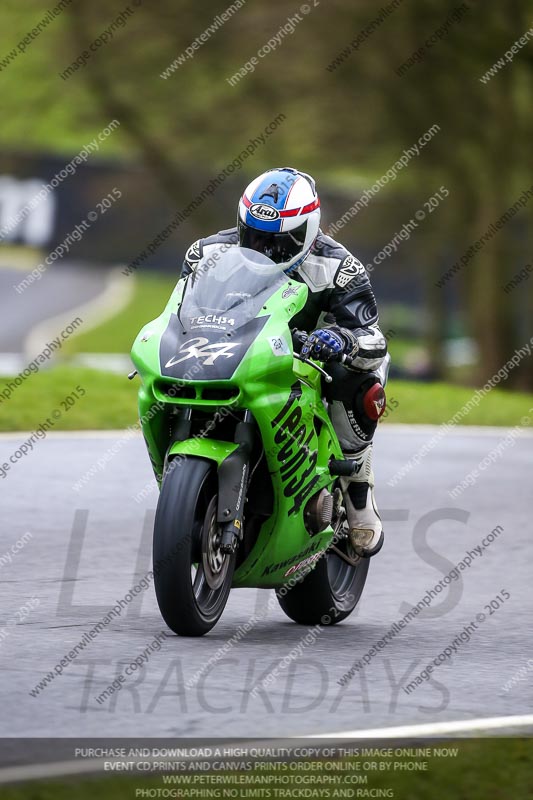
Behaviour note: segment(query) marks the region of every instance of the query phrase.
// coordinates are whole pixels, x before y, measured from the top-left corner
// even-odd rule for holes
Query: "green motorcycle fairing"
[[[205,436],[176,441],[169,440],[169,414],[177,406],[221,413],[222,409],[249,409],[258,426],[273,487],[274,507],[272,515],[263,525],[251,551],[234,573],[234,587],[280,587],[303,568],[309,568],[328,547],[334,534],[331,527],[311,536],[304,525],[304,508],[309,499],[323,488],[330,489],[334,480],[328,469],[329,458],[342,458],[342,452],[321,397],[321,379],[318,371],[294,358],[289,322],[306,303],[308,287],[287,277],[268,258],[234,247],[202,261],[191,276],[179,281],[163,313],[140,331],[132,348],[132,359],[143,381],[139,393],[140,421],[156,477],[160,482],[166,459],[189,455],[209,459],[219,466],[237,446],[234,442],[218,441]]]

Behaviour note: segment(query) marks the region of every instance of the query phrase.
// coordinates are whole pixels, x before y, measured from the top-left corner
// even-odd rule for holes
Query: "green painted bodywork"
[[[180,280],[162,314],[143,328],[137,336],[132,349],[132,359],[143,381],[138,396],[140,421],[156,477],[160,481],[165,460],[182,454],[210,459],[218,466],[236,447],[235,443],[216,441],[205,437],[176,442],[169,441],[168,408],[175,404],[210,411],[224,407],[246,408],[251,411],[259,427],[274,491],[274,513],[264,524],[250,554],[234,573],[233,586],[238,587],[279,587],[288,582],[287,570],[327,549],[333,535],[331,527],[313,537],[308,533],[303,523],[303,512],[308,499],[324,487],[331,488],[334,480],[327,469],[330,457],[342,458],[341,449],[321,398],[321,378],[316,370],[294,359],[289,322],[306,303],[308,288],[303,284],[289,281],[278,288],[265,303],[257,316],[267,317],[262,331],[249,348],[230,380],[208,382],[210,387],[235,387],[239,395],[227,403],[201,399],[201,388],[207,381],[180,381],[181,385],[195,387],[197,399],[167,398],[154,384],[176,383],[176,379],[162,377],[159,366],[159,341],[182,297],[184,281]],[[275,355],[270,340],[274,337],[283,339],[285,353]],[[313,485],[296,510],[294,497],[312,481]],[[292,387],[302,394],[294,398],[289,408]],[[303,441],[307,441],[308,453],[303,450]],[[316,451],[316,464],[309,460]]]
[[[175,442],[171,445],[168,451],[168,458],[179,455],[186,456],[199,456],[214,461],[218,466],[233,452],[237,449],[238,445],[235,443],[211,439],[207,437],[203,439],[196,438]]]

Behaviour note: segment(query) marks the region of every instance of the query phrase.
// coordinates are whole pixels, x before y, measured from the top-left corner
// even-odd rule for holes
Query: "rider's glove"
[[[341,361],[344,354],[354,359],[359,347],[356,337],[349,331],[335,326],[324,329],[320,329],[316,330],[308,337],[301,350],[301,355],[308,358],[313,358],[324,362],[335,361]]]

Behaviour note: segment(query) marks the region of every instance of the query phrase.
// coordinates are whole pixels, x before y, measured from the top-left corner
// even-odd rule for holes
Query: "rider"
[[[294,328],[313,331],[304,341],[301,354],[325,362],[333,380],[325,389],[331,418],[348,465],[349,475],[341,479],[352,546],[363,557],[373,556],[382,548],[383,529],[374,498],[374,477],[372,469],[372,442],[379,418],[385,410],[385,382],[389,359],[386,340],[379,328],[376,302],[365,267],[346,249],[320,230],[320,203],[313,178],[293,168],[277,168],[260,175],[246,189],[239,202],[237,227],[196,241],[187,251],[182,268],[182,276],[189,274],[203,257],[223,244],[246,247],[265,254],[280,266],[291,279],[306,283],[309,289],[307,304],[293,319]],[[338,363],[343,354],[350,358],[349,365]]]

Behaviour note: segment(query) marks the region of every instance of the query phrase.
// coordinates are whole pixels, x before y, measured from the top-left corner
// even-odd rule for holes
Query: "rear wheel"
[[[187,636],[199,636],[208,632],[220,618],[228,598],[235,566],[235,556],[220,553],[220,527],[217,522],[217,487],[215,470],[211,462],[196,458],[185,458],[169,468],[163,480],[155,520],[153,545],[154,583],[158,605],[166,624],[177,634]]]
[[[351,614],[360,599],[366,580],[369,567],[369,559],[359,558],[352,548],[347,537],[339,538],[335,547],[356,564],[352,565],[331,549],[320,558],[311,572],[293,586],[288,585],[276,590],[277,599],[283,611],[296,623],[308,625],[333,625],[343,620]]]

